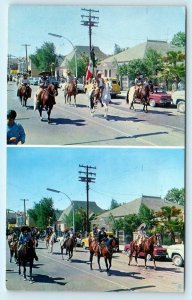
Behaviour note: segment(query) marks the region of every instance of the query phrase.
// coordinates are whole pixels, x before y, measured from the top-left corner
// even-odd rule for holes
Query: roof
[[[103,208],[102,210],[99,206],[97,206],[96,202],[90,201],[89,202],[89,213],[90,215],[94,213],[95,214],[100,214],[104,212]],[[74,209],[79,209],[81,208],[86,211],[87,207],[87,201],[77,201],[75,200],[73,201],[74,205]],[[63,211],[58,220],[59,221],[63,221],[64,215],[69,215],[69,213],[73,210],[73,206],[71,204],[70,206],[63,210]]]
[[[89,46],[75,46],[77,57],[83,56],[81,55],[83,54],[89,57],[89,55],[90,51]],[[100,61],[106,58],[108,56],[100,50],[99,47],[94,47],[95,56],[97,57],[99,61]],[[67,61],[69,61],[74,57],[75,53],[74,49],[72,52],[71,52],[67,55],[65,57],[63,61],[60,66],[61,67],[66,67],[67,65]]]
[[[155,50],[159,53],[163,55],[164,55],[169,51],[180,51],[184,52],[184,48],[173,46],[169,44],[169,43],[165,41],[153,40],[147,40],[146,42],[142,43],[131,48],[126,49],[126,50],[114,55],[107,58],[102,61],[101,64],[102,65],[106,63],[112,63],[115,59],[118,63],[122,63],[130,61],[136,59],[143,59],[145,56],[148,50],[151,49]]]
[[[98,219],[103,218],[108,218],[111,213],[114,217],[119,218],[123,217],[127,215],[134,214],[138,214],[141,206],[143,204],[155,212],[159,211],[163,206],[167,206],[171,207],[174,206],[183,210],[185,208],[184,207],[175,203],[168,201],[166,201],[160,197],[153,196],[149,196],[143,195],[142,197],[134,200],[128,203],[122,205],[116,208],[109,211],[102,213],[104,214],[99,215]]]

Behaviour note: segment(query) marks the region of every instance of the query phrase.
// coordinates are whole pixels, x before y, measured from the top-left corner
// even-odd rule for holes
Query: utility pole
[[[88,171],[91,169],[96,169],[96,167],[88,166],[89,165],[83,166],[85,165],[79,165],[80,168],[83,168],[87,171],[79,171],[80,174],[79,179],[79,181],[87,183],[86,184],[87,201],[87,205],[86,220],[86,228],[87,234],[89,231],[89,183],[95,183],[95,179],[96,173],[90,172]],[[83,175],[82,177],[81,175],[82,173]]]
[[[94,13],[98,13],[99,11],[100,10],[87,9],[83,8],[80,10],[88,12],[88,15],[81,15],[82,18],[81,23],[82,21],[81,25],[84,26],[90,27],[89,28],[89,49],[91,54],[92,42],[91,38],[92,32],[92,27],[98,27],[98,23],[100,22],[96,21],[97,20],[100,18],[93,15],[91,14]],[[86,18],[85,19],[85,20],[82,19]]]
[[[7,70],[9,75],[10,75],[11,65],[11,59],[16,56],[9,54],[8,55],[8,66]]]
[[[24,225],[26,225],[26,201],[30,201],[27,199],[21,199],[19,200],[23,201],[24,205]]]
[[[23,44],[21,45],[25,47],[26,57],[26,71],[28,74],[28,61],[27,48],[28,46],[32,46],[28,44]]]

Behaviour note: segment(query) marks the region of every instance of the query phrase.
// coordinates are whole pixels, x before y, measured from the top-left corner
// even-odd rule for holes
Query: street
[[[8,290],[43,291],[76,291],[119,292],[184,292],[184,268],[178,268],[173,265],[172,262],[164,261],[156,261],[157,270],[153,270],[153,262],[149,261],[147,263],[148,269],[144,269],[144,259],[138,259],[140,266],[136,267],[133,259],[131,266],[128,266],[128,257],[124,252],[120,253],[114,253],[113,256],[111,272],[111,276],[106,275],[103,257],[101,260],[101,266],[104,272],[99,272],[96,257],[93,258],[93,271],[90,270],[89,261],[89,251],[79,247],[75,250],[71,261],[67,261],[66,255],[62,261],[59,242],[55,243],[54,246],[53,254],[49,253],[45,246],[45,241],[40,241],[39,246],[36,250],[39,260],[34,262],[33,275],[33,281],[32,285],[29,281],[30,280],[24,281],[22,276],[18,274],[18,267],[14,262],[10,263],[9,260],[8,246],[7,249],[6,279],[6,286]],[[27,268],[27,276],[29,273],[28,266]]]
[[[56,98],[56,104],[53,109],[51,116],[51,124],[47,123],[47,113],[43,111],[43,121],[40,120],[38,111],[33,111],[33,102],[34,96],[37,86],[32,86],[32,96],[27,102],[27,108],[22,107],[16,95],[17,87],[16,82],[8,82],[8,109],[14,109],[17,113],[17,121],[23,125],[26,133],[26,145],[44,145],[95,146],[180,146],[184,146],[185,132],[185,115],[180,113],[173,107],[168,108],[164,107],[149,107],[149,113],[143,113],[141,104],[135,104],[135,111],[129,109],[129,105],[125,102],[125,94],[116,97],[109,106],[108,119],[104,119],[104,109],[98,104],[93,117],[91,115],[88,106],[87,94],[77,94],[77,106],[64,104],[63,91],[59,90],[59,94]]]

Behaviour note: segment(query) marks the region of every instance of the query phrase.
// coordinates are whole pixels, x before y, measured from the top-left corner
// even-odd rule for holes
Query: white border
[[[7,16],[8,10],[8,6],[12,4],[36,4],[47,5],[51,4],[70,5],[85,5],[89,6],[116,5],[137,5],[141,6],[150,5],[154,6],[163,5],[175,5],[186,6],[187,10],[187,79],[188,77],[187,94],[188,101],[187,108],[187,124],[186,145],[187,149],[186,154],[186,217],[186,256],[187,258],[185,264],[185,292],[180,294],[166,293],[133,293],[131,295],[135,299],[144,299],[149,300],[154,298],[168,300],[172,297],[176,300],[179,299],[189,299],[192,294],[192,284],[191,280],[192,264],[192,253],[191,249],[192,241],[192,236],[191,232],[192,224],[192,219],[191,215],[192,211],[192,200],[190,196],[192,195],[192,188],[190,172],[192,169],[191,148],[192,150],[192,139],[190,138],[192,125],[192,99],[192,86],[191,84],[192,72],[191,68],[192,64],[192,14],[192,0],[166,0],[147,0],[149,1],[135,0],[131,1],[127,0],[104,0],[90,1],[86,0],[82,1],[75,0],[71,1],[59,0],[4,0],[0,7],[0,18],[1,22],[0,31],[1,40],[0,59],[0,76],[1,98],[0,123],[0,150],[1,148],[0,162],[1,170],[0,189],[2,197],[1,200],[1,209],[0,216],[3,220],[5,225],[5,213],[6,207],[5,203],[6,195],[6,146],[4,141],[6,141],[5,134],[6,122],[5,118],[7,109],[6,104],[6,73],[7,51],[7,28],[8,20]],[[97,299],[102,300],[108,298],[116,300],[116,298],[127,299],[131,294],[125,292],[124,294],[114,293],[72,293],[66,292],[62,293],[40,292],[11,292],[5,290],[5,257],[1,255],[0,264],[0,293],[1,299],[7,300],[11,299],[19,300],[28,298],[29,300],[43,296],[45,300],[53,299],[53,297],[69,297],[79,299]],[[0,235],[1,244],[5,244],[5,230],[1,224]]]

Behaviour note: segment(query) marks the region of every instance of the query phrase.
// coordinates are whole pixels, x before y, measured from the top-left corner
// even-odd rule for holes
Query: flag
[[[92,60],[90,60],[87,68],[86,75],[86,80],[87,80],[92,77],[93,73],[93,65]]]

